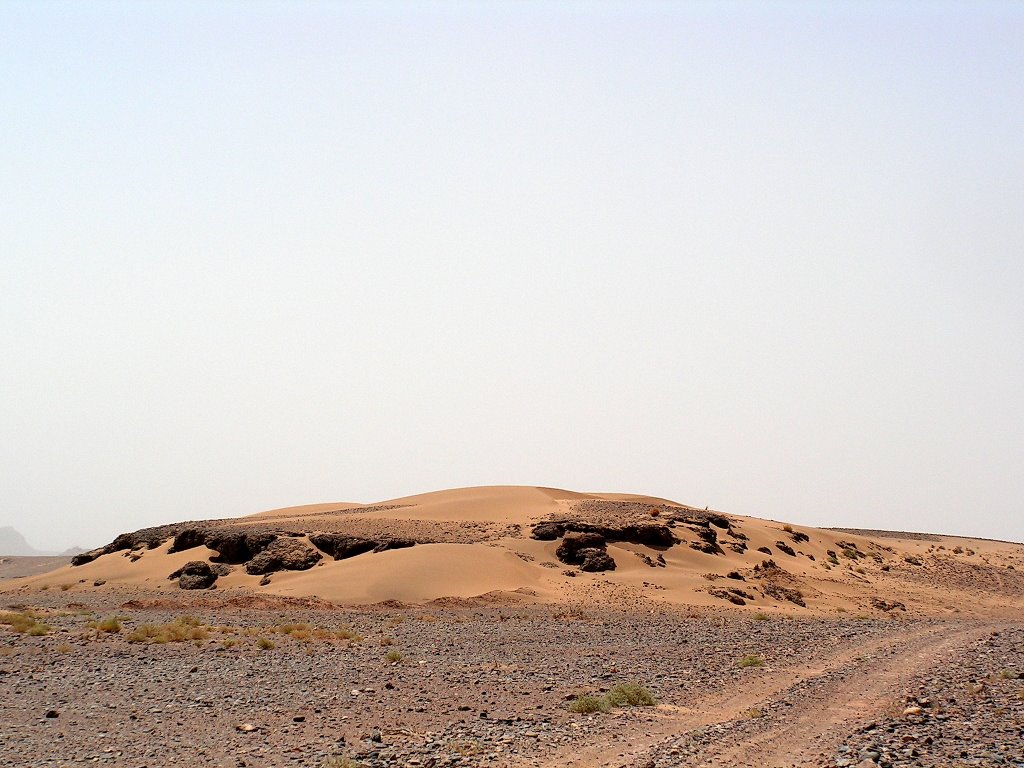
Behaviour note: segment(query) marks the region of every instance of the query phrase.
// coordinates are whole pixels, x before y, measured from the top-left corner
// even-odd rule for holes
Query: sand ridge
[[[872,536],[847,530],[819,529],[699,509],[652,496],[565,491],[551,488],[496,486],[439,491],[366,504],[324,503],[272,510],[241,518],[178,523],[124,535],[106,548],[76,558],[80,564],[2,583],[0,590],[30,592],[55,588],[76,592],[109,589],[116,585],[158,592],[179,591],[179,582],[167,577],[189,562],[206,563],[216,590],[293,597],[316,597],[349,606],[391,600],[415,604],[443,598],[470,599],[501,592],[523,602],[619,605],[715,606],[798,615],[841,613],[884,615],[1014,614],[1024,608],[1024,546],[948,536]]]

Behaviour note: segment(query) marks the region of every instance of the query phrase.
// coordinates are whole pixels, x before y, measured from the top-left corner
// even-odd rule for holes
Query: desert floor
[[[307,599],[206,593],[81,595],[51,590],[31,593],[31,605],[4,594],[7,626],[0,627],[0,766],[116,765],[121,766],[566,766],[899,766],[1024,765],[1024,621],[1005,617],[809,616],[752,613],[711,606],[682,609],[654,604],[626,611],[567,605],[518,604],[515,600],[444,600],[417,606],[378,605],[354,610]],[[637,683],[656,697],[656,706],[616,707],[605,713],[573,713],[569,706],[579,694],[600,695],[626,681]]]

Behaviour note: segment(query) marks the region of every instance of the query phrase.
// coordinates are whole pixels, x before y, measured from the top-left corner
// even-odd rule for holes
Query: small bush
[[[276,646],[274,642],[266,638],[261,637],[257,641],[257,647],[262,650],[273,650]]]
[[[762,612],[756,612],[753,616],[754,621],[769,621],[770,617],[766,613]]]
[[[116,634],[121,632],[122,626],[117,616],[109,616],[101,620],[95,624],[95,628],[100,632]]]
[[[69,591],[74,585],[71,583],[65,583],[60,585],[60,589],[63,591]]]
[[[764,660],[760,654],[747,654],[738,661],[739,668],[758,667],[763,666]]]
[[[858,556],[857,552],[854,548],[847,547],[842,550],[843,556],[849,559],[856,560]]]
[[[386,655],[386,661],[393,663],[397,663],[403,661],[403,655],[396,650],[390,650]]]
[[[609,712],[611,707],[603,697],[597,697],[587,694],[579,696],[570,702],[569,707],[570,711],[578,714],[605,713]]]
[[[786,525],[783,525],[783,530],[788,533],[792,533],[794,529],[793,529],[792,525],[788,524],[784,524]]]
[[[40,636],[48,634],[52,629],[48,626],[39,622],[34,614],[27,612],[4,612],[0,613],[0,624],[6,625],[10,626],[13,631],[34,636]]]
[[[608,704],[615,707],[636,706],[654,706],[656,701],[653,695],[647,690],[634,681],[616,685],[606,694],[605,698]]]

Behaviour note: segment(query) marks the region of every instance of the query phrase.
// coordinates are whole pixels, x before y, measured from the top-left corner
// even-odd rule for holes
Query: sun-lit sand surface
[[[956,537],[892,533],[868,535],[723,514],[729,528],[695,524],[687,517],[704,511],[654,497],[513,486],[454,489],[365,504],[343,503],[311,504],[209,523],[231,532],[258,530],[290,535],[296,545],[317,552],[309,538],[322,531],[387,540],[390,535],[417,541],[416,545],[387,551],[369,551],[336,560],[326,552],[307,570],[272,569],[269,573],[250,574],[239,562],[217,581],[217,589],[294,597],[313,596],[348,606],[389,600],[417,603],[443,598],[474,598],[504,594],[518,601],[553,603],[715,605],[798,614],[876,611],[896,602],[900,613],[946,615],[958,613],[995,614],[1020,610],[1022,603],[1017,589],[1024,566],[1024,547],[1015,544]],[[190,561],[216,561],[219,553],[202,545],[171,553],[171,533],[153,548],[139,546],[101,555],[93,561],[2,583],[4,591],[54,588],[86,590],[136,586],[152,591],[178,591],[178,583],[167,577]],[[675,541],[669,547],[608,537],[605,551],[614,561],[615,569],[587,573],[558,559],[561,536],[543,541],[531,535],[534,525],[553,520],[573,520],[608,526],[630,522],[667,527]],[[693,548],[709,529],[717,537],[713,554]],[[764,589],[766,581],[800,593],[800,601],[779,597],[779,590]],[[769,560],[778,567],[769,580],[756,567]]]

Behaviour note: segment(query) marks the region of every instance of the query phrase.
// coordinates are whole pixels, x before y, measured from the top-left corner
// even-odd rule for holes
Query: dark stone
[[[901,602],[896,601],[888,602],[874,596],[871,601],[873,607],[884,612],[889,612],[894,610],[907,611],[905,605]]]
[[[580,570],[586,572],[596,572],[613,570],[617,567],[614,559],[610,557],[604,549],[590,548],[585,548],[578,551],[577,555],[583,559],[580,565]]]
[[[554,540],[572,533],[591,533],[599,535],[606,541],[621,541],[655,547],[669,547],[679,542],[667,524],[651,523],[628,524],[620,526],[597,525],[576,521],[546,521],[534,526],[531,535],[534,539],[545,540]]]
[[[565,535],[566,530],[563,524],[554,522],[543,522],[534,526],[530,537],[535,539],[548,541],[557,539]]]
[[[168,551],[172,553],[183,551],[205,544],[207,535],[207,531],[196,528],[186,528],[176,533],[171,547]]]
[[[562,562],[567,564],[578,565],[584,561],[580,550],[589,549],[603,550],[606,546],[605,540],[601,535],[594,533],[571,533],[566,534],[563,540],[556,550],[556,557]]]
[[[74,555],[71,560],[71,566],[79,566],[91,562],[106,553],[103,548],[92,550]]]
[[[757,551],[766,554],[771,555],[772,551],[769,547],[765,546],[757,547]]]
[[[217,562],[236,564],[246,563],[269,546],[277,539],[277,535],[273,533],[255,533],[221,529],[209,531],[204,542],[206,546],[218,552]]]
[[[297,539],[291,538],[278,538],[270,543],[245,564],[245,571],[251,575],[259,575],[271,573],[282,570],[306,570],[314,566],[322,557],[318,550]]]
[[[792,557],[796,557],[796,553],[792,547],[791,547],[783,541],[778,541],[774,544],[780,551]]]
[[[336,533],[316,533],[309,536],[310,542],[321,551],[327,554],[336,560],[345,559],[369,552],[379,552],[415,546],[417,541],[410,539],[399,538],[376,540]]]
[[[309,536],[311,543],[319,549],[336,560],[344,559],[373,551],[379,543],[369,539],[342,534],[324,533],[316,533]]]
[[[207,561],[190,561],[181,568],[169,575],[168,579],[172,580],[177,579],[180,588],[185,590],[208,589],[213,587],[218,577]]]
[[[786,587],[773,582],[767,582],[762,584],[762,589],[766,595],[780,601],[788,601],[793,603],[802,607],[807,607],[802,595],[802,593],[798,590]]]

